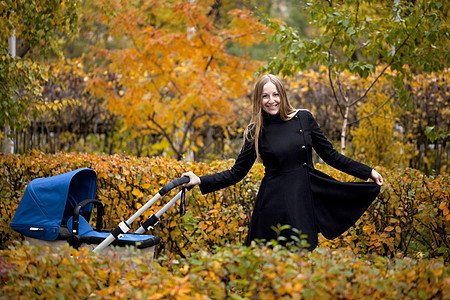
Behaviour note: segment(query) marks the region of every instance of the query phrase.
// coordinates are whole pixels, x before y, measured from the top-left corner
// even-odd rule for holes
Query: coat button
[[[305,145],[302,145],[301,148],[304,149],[306,148]]]
[[[302,134],[303,132],[302,128],[301,130],[300,128],[299,133]]]
[[[303,166],[307,166],[307,163],[305,162],[303,162]]]

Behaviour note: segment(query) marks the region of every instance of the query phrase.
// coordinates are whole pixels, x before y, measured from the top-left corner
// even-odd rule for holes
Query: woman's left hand
[[[370,176],[372,180],[380,186],[383,184],[383,177],[374,169],[372,169]]]
[[[188,183],[184,184],[183,183],[183,187],[193,186],[199,184],[201,184],[201,182],[200,178],[191,171],[184,173],[181,175],[184,176],[189,177],[190,181]]]

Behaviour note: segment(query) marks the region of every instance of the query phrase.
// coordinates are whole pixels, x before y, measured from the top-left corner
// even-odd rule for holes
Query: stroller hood
[[[46,178],[39,178],[30,182],[27,187],[21,200],[11,223],[11,228],[20,233],[26,236],[43,240],[52,241],[57,239],[61,225],[67,223],[67,221],[73,214],[73,210],[78,203],[86,199],[94,199],[96,191],[96,184],[97,178],[96,173],[91,169],[83,168],[74,171]],[[84,207],[80,212],[85,218],[89,219],[93,205],[91,204]]]

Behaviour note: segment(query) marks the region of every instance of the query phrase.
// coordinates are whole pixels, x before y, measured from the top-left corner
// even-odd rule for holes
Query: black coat
[[[317,235],[320,231],[326,239],[334,239],[351,227],[361,216],[379,193],[380,188],[375,182],[340,182],[325,174],[315,169],[312,160],[312,148],[328,164],[337,169],[364,180],[369,178],[372,169],[337,152],[325,137],[311,113],[306,110],[300,110],[295,117],[288,121],[282,121],[279,116],[265,116],[260,140],[259,149],[265,168],[265,175],[263,179],[256,199],[246,242],[246,246],[253,240],[270,240],[278,237],[272,227],[287,224],[299,230],[306,235],[310,250],[314,249],[319,241]],[[256,158],[256,152],[253,142],[246,141],[233,167],[229,170],[210,175],[200,177],[201,181],[200,188],[203,194],[215,191],[229,186],[241,181],[251,168]],[[294,232],[286,229],[282,233],[289,241]]]

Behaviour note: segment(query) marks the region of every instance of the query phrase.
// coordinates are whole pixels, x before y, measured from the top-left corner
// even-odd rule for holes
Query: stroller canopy
[[[82,201],[88,199],[95,199],[97,177],[94,170],[86,168],[82,168],[77,170],[70,172],[46,178],[39,178],[31,181],[27,187],[11,223],[11,228],[26,236],[43,240],[52,241],[57,240],[61,224],[66,224],[69,218],[72,217],[75,206]],[[84,207],[79,213],[89,220],[93,205],[91,204]]]

